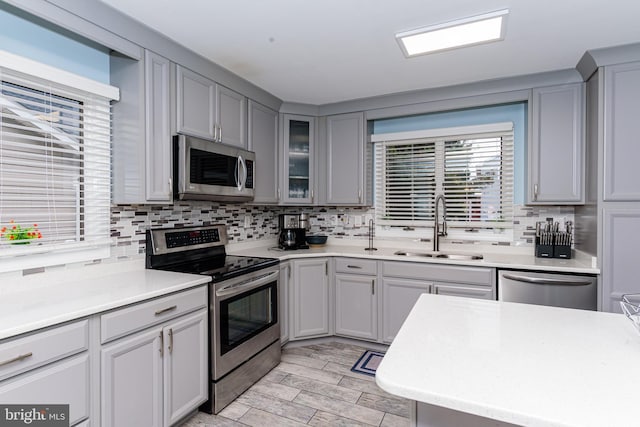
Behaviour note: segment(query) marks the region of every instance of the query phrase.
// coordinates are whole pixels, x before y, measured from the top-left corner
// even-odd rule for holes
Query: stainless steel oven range
[[[225,246],[227,242],[225,225],[148,230],[146,237],[147,250],[146,261],[147,268],[208,275],[213,279],[209,287],[209,325],[210,375],[209,400],[199,409],[211,413],[217,413],[279,363],[281,354],[280,339],[280,326],[278,318],[279,264],[278,259],[234,256],[226,255]]]

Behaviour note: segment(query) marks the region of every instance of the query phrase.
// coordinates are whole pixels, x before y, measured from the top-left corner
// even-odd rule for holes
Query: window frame
[[[85,192],[81,197],[85,203],[84,216],[84,241],[77,241],[70,243],[52,243],[44,245],[3,245],[0,251],[0,272],[6,272],[109,258],[111,245],[110,228],[110,220],[111,124],[110,101],[119,100],[119,89],[66,71],[0,50],[0,72],[3,81],[14,83],[40,90],[42,86],[51,86],[51,92],[56,95],[81,101],[83,140],[82,146],[86,147],[85,139],[100,134],[98,138],[91,138],[91,145],[101,146],[101,150],[107,150],[108,154],[99,156],[103,159],[108,158],[107,163],[102,163],[101,180],[106,173],[106,210],[104,206],[104,193],[98,195],[91,183],[83,182]],[[96,106],[103,111],[99,113],[109,118],[105,123],[108,127],[108,132],[92,130],[91,113]],[[85,149],[82,155],[81,175],[86,182],[85,170],[91,170],[91,161],[95,162],[90,149],[88,155]],[[102,197],[100,213],[92,213],[92,203],[98,197]],[[102,230],[98,239],[93,233],[98,222]],[[2,226],[6,226],[6,219],[3,215]],[[32,86],[24,85],[25,81],[31,82]],[[78,212],[76,221],[80,221]]]
[[[379,157],[381,144],[431,143],[435,144],[434,153],[435,170],[434,177],[436,183],[433,190],[434,198],[438,194],[444,194],[445,166],[445,145],[448,141],[470,139],[474,137],[479,137],[504,133],[508,134],[507,147],[502,153],[506,152],[510,164],[506,165],[507,172],[510,176],[510,198],[501,197],[501,201],[508,201],[506,217],[503,221],[454,221],[448,220],[449,237],[454,239],[471,240],[511,241],[513,233],[514,186],[515,182],[514,165],[514,122],[500,122],[487,124],[400,132],[372,134],[370,139],[373,144],[374,192],[374,205],[376,212],[376,233],[381,237],[392,237],[423,238],[427,237],[425,229],[434,228],[433,211],[432,207],[429,213],[430,219],[425,221],[388,221],[380,219],[381,211],[379,197],[381,193],[379,173],[381,166]]]

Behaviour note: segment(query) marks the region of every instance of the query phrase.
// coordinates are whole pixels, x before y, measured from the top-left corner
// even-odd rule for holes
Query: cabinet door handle
[[[362,201],[362,191],[360,188],[358,191],[358,202],[361,203]]]
[[[161,330],[159,335],[160,341],[160,346],[159,350],[161,357],[163,356],[164,338],[164,334],[163,330]]]
[[[326,262],[325,265],[325,275],[329,276],[328,275],[328,262]]]
[[[372,295],[375,295],[375,279],[372,279],[371,282],[371,291]]]
[[[169,337],[169,344],[168,349],[170,354],[172,353],[173,345],[173,333],[172,328],[170,328],[168,333]]]
[[[534,184],[534,194],[533,201],[537,201],[538,195],[538,184]]]
[[[171,195],[173,188],[172,182],[172,178],[169,178],[168,181],[169,191],[169,195]]]
[[[291,277],[292,269],[290,265],[288,267],[287,265],[288,273],[288,279],[291,280]]]
[[[155,314],[157,316],[174,310],[177,309],[177,305],[175,305],[170,307],[169,307],[159,310],[156,311]]]
[[[222,142],[222,129],[220,125],[219,128],[219,140],[217,141]]]
[[[355,269],[362,269],[362,267],[361,266],[353,265],[347,265],[348,268]]]
[[[279,187],[277,190],[277,200],[280,201],[281,199],[281,191]]]
[[[311,203],[313,203],[314,199],[314,191],[312,188],[311,193]]]
[[[436,285],[434,288],[434,294],[438,295],[437,294],[439,293],[439,289]]]
[[[4,366],[15,362],[21,361],[30,357],[33,356],[33,352],[27,352],[29,353],[22,354],[7,360],[0,362],[0,366]]]

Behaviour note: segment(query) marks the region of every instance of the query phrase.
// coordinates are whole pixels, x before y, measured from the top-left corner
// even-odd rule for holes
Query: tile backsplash
[[[229,242],[255,241],[276,238],[278,233],[278,214],[283,213],[308,212],[311,228],[310,233],[323,234],[347,239],[352,238],[365,239],[368,219],[374,217],[375,212],[373,208],[299,207],[258,206],[189,201],[191,202],[177,202],[173,205],[116,205],[111,208],[112,261],[143,257],[145,248],[145,232],[148,228],[205,225],[226,223]],[[514,243],[523,246],[533,246],[533,238],[536,222],[552,217],[561,222],[565,219],[574,221],[574,208],[570,206],[514,206]],[[248,215],[250,226],[245,228],[245,219]]]

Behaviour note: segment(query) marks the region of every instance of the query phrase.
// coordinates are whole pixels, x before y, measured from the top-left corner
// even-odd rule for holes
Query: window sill
[[[46,249],[47,252],[35,253],[26,249],[20,254],[14,253],[17,251],[7,250],[0,251],[0,273],[10,272],[59,265],[103,259],[110,257],[110,244],[100,245],[93,245],[80,245],[64,250],[55,250],[51,248]]]

